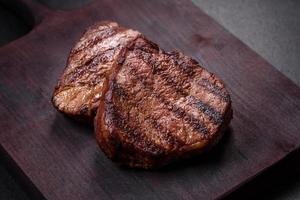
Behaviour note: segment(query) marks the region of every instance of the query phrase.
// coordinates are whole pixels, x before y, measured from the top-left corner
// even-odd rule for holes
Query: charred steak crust
[[[92,122],[99,104],[99,100],[104,93],[103,92],[106,86],[105,81],[111,74],[118,59],[120,53],[125,46],[129,44],[141,35],[139,32],[119,26],[116,22],[105,21],[96,24],[89,28],[83,35],[79,41],[71,51],[67,63],[66,67],[54,91],[52,99],[53,105],[61,112],[80,120],[86,120]]]
[[[119,26],[116,22],[105,21],[94,25],[86,31],[70,53],[66,67],[54,91],[52,99],[53,105],[61,112],[77,119],[92,122],[94,118],[96,138],[100,147],[106,155],[114,161],[126,166],[149,169],[159,167],[167,164],[173,160],[198,154],[214,145],[221,137],[228,125],[232,117],[231,99],[222,81],[199,65],[195,60],[178,52],[165,52],[154,43],[148,40],[139,32]]]
[[[221,80],[203,68],[194,60],[178,52],[164,52],[157,45],[140,36],[131,45],[126,47],[123,52],[114,72],[109,80],[106,95],[102,96],[95,121],[96,138],[100,147],[110,159],[118,163],[128,166],[148,169],[162,166],[174,160],[202,152],[217,142],[232,118],[232,113],[230,96]]]

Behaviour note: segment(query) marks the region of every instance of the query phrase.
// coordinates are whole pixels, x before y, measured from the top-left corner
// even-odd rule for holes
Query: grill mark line
[[[106,52],[111,51],[113,50],[115,55],[115,50],[121,47],[119,43],[118,46],[109,48],[104,51],[100,51],[98,52],[90,58],[86,60],[83,64],[79,65],[77,64],[74,70],[64,76],[66,76],[66,79],[69,79],[68,82],[73,83],[77,78],[82,76],[83,73],[85,73],[85,69],[89,69],[96,65],[96,64],[93,63],[95,59],[96,59],[104,55]],[[127,29],[120,29],[120,31],[112,30],[114,31],[111,35],[107,35],[107,37],[98,37],[100,38],[99,41],[95,42],[93,42],[92,46],[89,47],[91,48],[99,42],[114,36],[119,33],[121,33],[127,31]],[[85,48],[78,52],[77,53],[77,54],[81,52],[82,52]],[[101,64],[105,64],[105,62],[104,62]],[[74,55],[71,57],[75,56],[75,52]],[[117,28],[119,28],[118,26]]]
[[[103,40],[113,36],[119,32],[117,30],[119,29],[118,25],[117,27],[111,27],[107,26],[106,28],[99,32],[105,32],[100,35],[98,34],[95,39],[91,41],[89,40],[87,45],[81,48],[75,49],[71,52],[75,54],[80,52],[90,47],[92,47],[99,42]],[[84,35],[81,37],[84,37],[85,33]]]
[[[204,87],[210,92],[220,97],[221,99],[227,103],[231,102],[230,101],[230,99],[229,95],[222,91],[222,88],[218,87],[219,86],[214,85],[206,79],[201,79],[199,83],[198,81],[198,84]]]
[[[112,119],[117,128],[121,130],[124,133],[129,134],[129,136],[125,138],[129,139],[131,144],[136,144],[138,147],[147,152],[149,152],[155,155],[159,155],[163,153],[164,151],[163,147],[160,146],[155,143],[148,140],[145,140],[146,137],[142,137],[143,135],[141,131],[140,132],[140,127],[132,127],[128,122],[125,117],[122,116],[115,107],[112,107],[112,111],[113,115]]]
[[[196,73],[195,70],[196,67],[199,67],[197,61],[193,60],[194,59],[188,60],[192,62],[191,65],[188,65],[188,63],[184,61],[179,59],[179,53],[175,52],[170,52],[172,53],[166,53],[169,55],[175,60],[175,63],[177,67],[182,73],[186,74],[189,79],[190,79],[194,78]],[[228,95],[223,92],[222,93],[222,88],[217,87],[219,86],[214,85],[211,83],[206,79],[200,79],[200,83],[199,84],[203,87],[209,92],[210,92],[220,97],[221,99],[227,103],[231,100],[230,99]],[[181,58],[184,59],[186,58]]]
[[[197,108],[207,115],[214,123],[219,125],[220,124],[223,122],[223,119],[219,112],[218,112],[205,104],[201,101],[198,100],[193,96],[188,97],[193,101]]]
[[[208,105],[202,101],[193,96],[191,96],[193,101],[193,104],[197,106],[195,107],[198,109],[209,117],[209,119],[213,121],[214,124],[218,125],[222,123],[223,122],[222,115],[212,107]],[[189,94],[180,87],[177,86],[182,85],[178,82],[174,81],[173,77],[169,76],[169,74],[163,73],[165,70],[161,68],[158,69],[156,64],[153,64],[150,60],[150,63],[149,63],[142,59],[146,64],[150,64],[154,70],[153,72],[154,76],[156,74],[163,78],[165,81],[165,83],[172,87],[171,88],[171,89],[174,88],[176,93],[184,97],[185,97]]]
[[[165,105],[168,110],[173,112],[176,116],[184,120],[191,125],[194,130],[203,134],[203,135],[207,135],[209,133],[206,127],[198,120],[193,116],[185,112],[184,109],[181,108],[171,104],[171,102],[167,100],[155,92],[153,87],[144,82],[145,78],[135,74],[135,77],[143,84],[144,88],[146,88],[150,91],[152,91],[152,94]]]
[[[149,121],[152,127],[153,128],[157,131],[163,134],[163,139],[169,141],[169,145],[170,144],[173,146],[177,144],[184,144],[184,141],[183,141],[175,135],[168,129],[162,125],[163,124],[157,122],[151,114],[148,116],[146,120],[150,120]],[[113,82],[113,88],[117,95],[119,99],[128,99],[129,95],[125,89],[121,86],[115,82]],[[136,104],[135,105],[136,107],[140,107],[142,105]]]

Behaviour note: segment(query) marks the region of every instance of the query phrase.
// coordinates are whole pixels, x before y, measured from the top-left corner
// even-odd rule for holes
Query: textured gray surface
[[[300,86],[300,1],[294,0],[247,0],[193,0],[193,2],[209,15],[211,16],[228,30],[268,61],[280,71],[291,79]]]
[[[262,56],[278,69],[299,85],[300,85],[300,1],[294,0],[248,0],[193,0],[194,3],[215,19],[228,30]],[[300,150],[284,161],[250,183],[237,192],[230,196],[230,198],[239,199],[256,199],[259,197],[266,199],[300,199],[300,164],[297,163],[300,161]],[[24,24],[15,16],[10,13],[4,8],[0,6],[0,46],[24,34],[28,31],[28,27]],[[25,199],[29,199],[20,187],[9,174],[7,170],[0,164],[0,200],[5,199],[14,200]],[[57,0],[38,0],[52,8],[67,9],[76,8],[92,0],[67,0],[63,1]]]

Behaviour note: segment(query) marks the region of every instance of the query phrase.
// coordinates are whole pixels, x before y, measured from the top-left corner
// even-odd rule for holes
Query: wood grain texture
[[[221,198],[275,163],[300,146],[300,89],[255,53],[188,1],[178,0],[151,1],[131,0],[99,0],[79,10],[70,12],[49,10],[28,0],[24,0],[22,9],[26,8],[24,14],[33,13],[34,28],[29,34],[0,48],[0,133],[1,155],[10,160],[11,166],[18,169],[20,177],[24,182],[31,183],[34,193],[48,199],[210,199]],[[125,26],[139,30],[166,50],[177,49],[195,58],[210,71],[215,73],[224,80],[232,97],[234,117],[230,127],[220,145],[207,154],[188,162],[178,163],[157,171],[132,170],[120,168],[105,157],[98,147],[94,138],[92,127],[80,124],[59,114],[52,106],[50,101],[54,86],[65,65],[70,49],[88,26],[99,20],[114,20]]]

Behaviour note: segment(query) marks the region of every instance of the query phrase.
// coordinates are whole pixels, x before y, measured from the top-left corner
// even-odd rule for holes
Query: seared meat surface
[[[178,52],[165,52],[152,42],[148,40],[139,32],[122,27],[114,22],[101,22],[89,28],[72,50],[68,59],[67,65],[55,89],[52,99],[54,106],[63,113],[78,119],[94,122],[97,142],[105,154],[114,161],[125,166],[149,169],[163,166],[174,160],[198,154],[209,148],[219,140],[230,121],[232,117],[231,99],[222,81],[202,67],[195,60]]]
[[[160,167],[174,160],[192,155],[197,155],[217,142],[232,118],[231,99],[223,83],[214,75],[203,68],[194,60],[178,52],[164,52],[157,45],[140,36],[124,51],[114,73],[108,83],[109,87],[105,97],[101,99],[95,122],[95,128],[97,140],[101,148],[109,158],[118,163],[131,167],[146,168],[146,169]]]
[[[72,50],[68,59],[67,65],[55,89],[52,100],[55,107],[60,111],[75,118],[87,120],[92,122],[99,104],[99,100],[103,94],[103,90],[105,87],[105,79],[109,77],[117,61],[118,56],[124,47],[136,39],[140,34],[139,32],[121,27],[116,22],[101,22],[89,28],[84,34]]]

